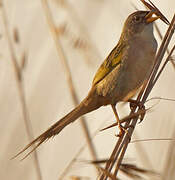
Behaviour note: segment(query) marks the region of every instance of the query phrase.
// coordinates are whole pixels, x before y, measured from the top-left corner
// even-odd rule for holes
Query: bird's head
[[[157,16],[153,17],[154,12],[152,11],[137,11],[129,15],[129,16],[125,22],[123,29],[122,35],[122,39],[128,40],[129,39],[137,37],[143,37],[148,38],[153,36],[153,22],[159,18],[159,16]]]

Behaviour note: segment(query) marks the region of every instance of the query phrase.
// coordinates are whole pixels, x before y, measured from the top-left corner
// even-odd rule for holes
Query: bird
[[[155,57],[157,49],[157,41],[154,36],[153,29],[153,22],[161,17],[159,17],[152,11],[137,11],[128,16],[123,26],[123,31],[122,29],[121,35],[117,44],[104,61],[98,69],[94,77],[91,88],[87,96],[81,101],[79,105],[49,128],[26,146],[16,155],[13,157],[16,157],[32,146],[32,150],[24,157],[26,157],[45,141],[58,134],[67,126],[71,123],[78,119],[78,118],[103,106],[109,105],[111,106],[118,124],[119,132],[119,137],[123,132],[124,130],[120,123],[119,116],[117,111],[116,106],[118,102],[129,102],[137,93],[143,85],[144,83],[148,81],[151,71],[155,63]],[[153,16],[154,13],[156,16]]]

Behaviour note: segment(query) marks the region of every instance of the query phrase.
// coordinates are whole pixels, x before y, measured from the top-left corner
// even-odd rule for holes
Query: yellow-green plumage
[[[114,68],[121,63],[121,58],[122,52],[124,49],[125,45],[120,42],[119,42],[115,48],[113,49],[109,55],[105,60],[97,71],[93,80],[93,83],[91,84],[95,85],[96,84],[104,78],[105,78],[105,76],[109,74]]]

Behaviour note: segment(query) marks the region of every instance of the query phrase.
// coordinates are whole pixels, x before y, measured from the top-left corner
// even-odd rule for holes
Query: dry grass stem
[[[132,119],[140,116],[145,114],[146,112],[146,110],[140,110],[137,112],[135,112],[127,116],[120,120],[120,122],[121,124],[131,120]],[[103,131],[113,127],[115,127],[119,124],[117,123],[118,122],[114,123],[111,125],[100,130],[101,131]]]
[[[66,167],[61,175],[60,174],[59,180],[63,180],[66,175],[71,169],[73,165],[77,160],[80,155],[84,150],[87,146],[86,142],[83,146],[82,144],[82,146],[73,158],[69,163],[67,167]],[[96,129],[94,133],[91,135],[91,139],[95,139],[93,138],[98,134],[100,130],[103,126],[106,121],[107,120],[104,120],[101,125],[100,125],[98,129]],[[95,162],[99,160],[94,160],[94,162]]]
[[[150,170],[154,170],[152,159],[150,156],[149,152],[147,152],[144,145],[142,144],[144,143],[135,143],[134,145],[136,152],[135,152],[137,155],[138,158],[139,156],[140,162],[143,162],[143,166],[149,168]],[[137,134],[137,132],[134,132],[133,137],[131,138],[136,139],[140,139]]]
[[[120,180],[118,178],[111,173],[109,172],[105,169],[101,167],[99,167],[100,171],[107,177],[112,180]]]
[[[18,28],[14,28],[13,32],[13,36],[15,43],[19,44],[18,43],[20,42],[19,33],[17,29]]]
[[[43,0],[41,1],[42,3],[43,9],[45,13],[49,28],[52,34],[53,39],[54,41],[58,56],[62,63],[65,71],[66,79],[67,77],[67,82],[69,86],[69,88],[73,101],[73,102],[75,106],[80,103],[79,102],[75,89],[73,83],[72,78],[69,67],[67,61],[67,59],[64,53],[64,51],[59,39],[59,35],[58,37],[57,34],[55,30],[55,27],[52,15],[48,4],[47,0]],[[85,118],[81,117],[80,120],[83,131],[88,145],[88,147],[90,151],[91,155],[94,161],[95,160],[97,159],[97,156],[95,148],[93,143],[91,140],[90,133],[87,124],[85,120]]]
[[[155,59],[156,61],[156,63],[151,75],[150,80],[148,84],[148,86],[146,90],[145,89],[145,93],[142,100],[143,102],[143,104],[146,100],[151,91],[159,77],[162,71],[162,69],[158,72],[158,70],[162,61],[163,58],[166,50],[173,35],[175,26],[175,14],[168,29],[166,33],[159,49]],[[171,51],[171,55],[170,53],[167,59],[169,61],[170,58],[172,53],[173,53],[174,49],[174,46]],[[165,69],[164,68],[164,64],[162,68]]]
[[[143,176],[143,174],[148,176],[151,175],[158,175],[158,173],[152,172],[154,171],[144,169],[136,166],[136,165],[129,163],[122,163],[119,170],[124,174],[129,177],[132,178],[141,179],[141,173]],[[108,161],[110,160],[108,159],[100,159],[102,160],[92,161],[86,161],[86,163],[95,164],[103,164],[107,162]],[[106,173],[108,172],[106,171],[105,171]],[[104,168],[103,171],[104,173]],[[109,172],[108,174],[110,174]]]
[[[129,143],[132,143],[144,142],[157,141],[174,141],[175,139],[171,138],[152,138],[148,139],[144,139],[134,140]]]
[[[68,14],[69,12],[69,16],[76,25],[77,28],[78,26],[79,33],[81,37],[87,37],[82,41],[86,42],[86,43],[88,47],[85,51],[85,55],[87,56],[88,55],[87,53],[87,49],[88,51],[90,50],[94,56],[93,59],[101,59],[101,57],[100,53],[98,49],[93,42],[93,41],[88,32],[87,29],[79,17],[79,16],[76,11],[74,7],[73,7],[69,1],[65,0],[63,1],[65,2],[59,1],[61,0],[56,0],[56,2],[59,8],[60,3],[64,5],[62,6],[67,12]],[[89,59],[89,62],[93,61]],[[81,39],[83,38],[78,38]]]
[[[14,77],[16,81],[16,84],[19,95],[19,100],[21,105],[22,115],[24,122],[27,134],[29,141],[30,141],[34,138],[33,133],[31,122],[29,118],[25,97],[25,95],[23,85],[21,79],[21,71],[18,65],[16,56],[15,51],[13,46],[13,42],[10,36],[10,28],[9,28],[7,16],[3,2],[1,1],[2,20],[4,25],[5,33],[9,50],[9,51],[11,58],[12,67],[14,72]],[[42,180],[42,177],[39,163],[38,156],[36,151],[34,151],[34,163],[36,170],[38,180]],[[17,38],[17,30],[16,32],[16,42],[19,42],[19,38]]]
[[[174,141],[175,139],[172,139],[172,142],[169,144],[167,154],[166,159],[164,163],[164,165],[162,171],[162,180],[166,179],[167,180],[171,180],[172,178],[173,176],[174,178],[174,156],[175,148]],[[172,137],[175,138],[175,129],[173,129],[173,132]]]
[[[155,84],[159,78],[165,67],[169,61],[171,62],[173,61],[170,61],[172,54],[173,53],[175,49],[175,45],[174,45],[169,54],[166,60],[159,71],[153,82],[153,85],[155,85]]]
[[[149,10],[154,11],[154,12],[158,17],[159,15],[159,17],[162,21],[168,25],[170,24],[168,20],[161,12],[150,0],[148,0],[149,2],[149,3],[144,0],[140,0]]]

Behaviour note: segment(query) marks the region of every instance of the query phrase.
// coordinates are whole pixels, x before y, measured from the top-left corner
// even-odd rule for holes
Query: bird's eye
[[[141,18],[139,16],[135,16],[135,21],[137,22],[141,21]]]

